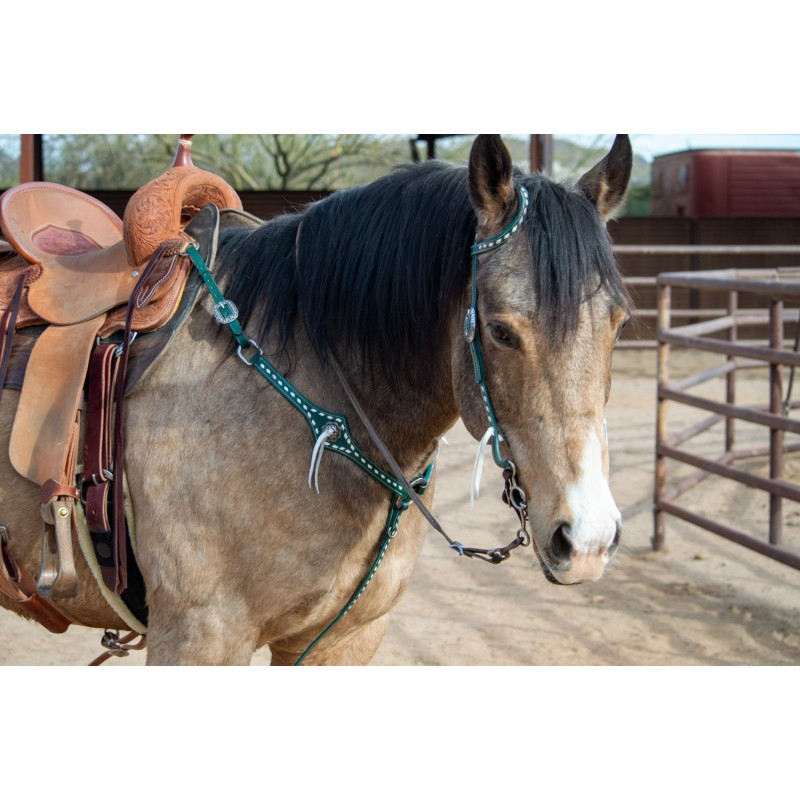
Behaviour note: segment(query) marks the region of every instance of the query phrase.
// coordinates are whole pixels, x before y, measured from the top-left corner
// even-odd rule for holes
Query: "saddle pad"
[[[135,582],[142,585],[135,603],[125,596],[131,589],[126,590],[121,597],[107,587],[97,557],[84,512],[80,504],[76,504],[75,511],[75,517],[77,536],[81,551],[100,591],[106,601],[125,624],[129,630],[141,633],[146,633],[148,616],[145,595],[144,583],[135,560],[134,551],[129,540],[128,564],[136,566],[136,575]],[[126,504],[126,517],[130,510],[128,502]]]
[[[98,331],[105,318],[101,317],[70,326],[50,326],[41,333],[34,347],[28,362],[17,413],[9,444],[9,454],[12,465],[23,476],[41,486],[50,479],[68,482],[62,475],[65,467],[64,458],[65,446],[72,436],[91,351]]]

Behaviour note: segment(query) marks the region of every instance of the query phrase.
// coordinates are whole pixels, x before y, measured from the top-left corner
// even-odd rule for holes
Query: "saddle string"
[[[489,427],[484,434],[479,443],[474,464],[471,486],[470,506],[473,507],[475,498],[479,496],[481,478],[484,464],[485,452],[485,448],[494,434],[493,428]]]
[[[327,424],[316,440],[312,453],[308,477],[308,486],[315,489],[317,494],[319,494],[319,486],[318,479],[321,462],[325,449],[324,445],[329,440],[336,440],[339,436],[339,429],[333,424]],[[312,477],[313,479],[313,488],[312,485]]]

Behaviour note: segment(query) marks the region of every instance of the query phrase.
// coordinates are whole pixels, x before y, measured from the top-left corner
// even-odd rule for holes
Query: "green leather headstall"
[[[495,414],[487,384],[480,342],[480,336],[478,320],[478,282],[479,256],[494,251],[506,243],[521,226],[526,216],[529,203],[528,190],[524,187],[518,187],[520,206],[519,211],[509,225],[496,235],[484,240],[476,240],[471,248],[472,264],[471,291],[471,304],[466,313],[464,324],[464,337],[469,346],[473,362],[475,381],[479,386],[486,416],[493,431],[492,444],[492,453],[496,464],[503,469],[513,467],[513,463],[501,456],[500,445],[503,435]]]

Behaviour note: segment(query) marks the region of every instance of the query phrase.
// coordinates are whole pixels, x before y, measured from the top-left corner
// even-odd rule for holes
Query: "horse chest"
[[[379,550],[381,516],[385,511],[385,503],[373,523],[358,535],[355,544],[345,544],[351,537],[335,533],[335,518],[331,518],[331,527],[314,546],[310,542],[295,567],[292,581],[280,578],[288,574],[285,564],[276,565],[276,582],[270,581],[270,597],[265,597],[265,613],[271,614],[264,633],[264,642],[291,637],[308,643],[341,612],[367,576]],[[415,512],[402,520],[396,537],[392,540],[380,565],[357,600],[325,639],[331,642],[388,614],[398,601],[408,583],[423,542],[423,521]],[[278,617],[272,616],[276,607],[285,609]],[[342,530],[348,530],[345,522]]]

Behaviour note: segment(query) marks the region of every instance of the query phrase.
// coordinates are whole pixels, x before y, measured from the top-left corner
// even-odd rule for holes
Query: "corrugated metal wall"
[[[800,154],[790,151],[687,151],[656,157],[652,165],[652,211],[654,215],[696,218],[719,217],[800,217]]]
[[[743,155],[729,160],[728,190],[729,204],[728,214],[735,217],[800,215],[800,157],[784,156],[776,156],[769,158],[759,158]]]

